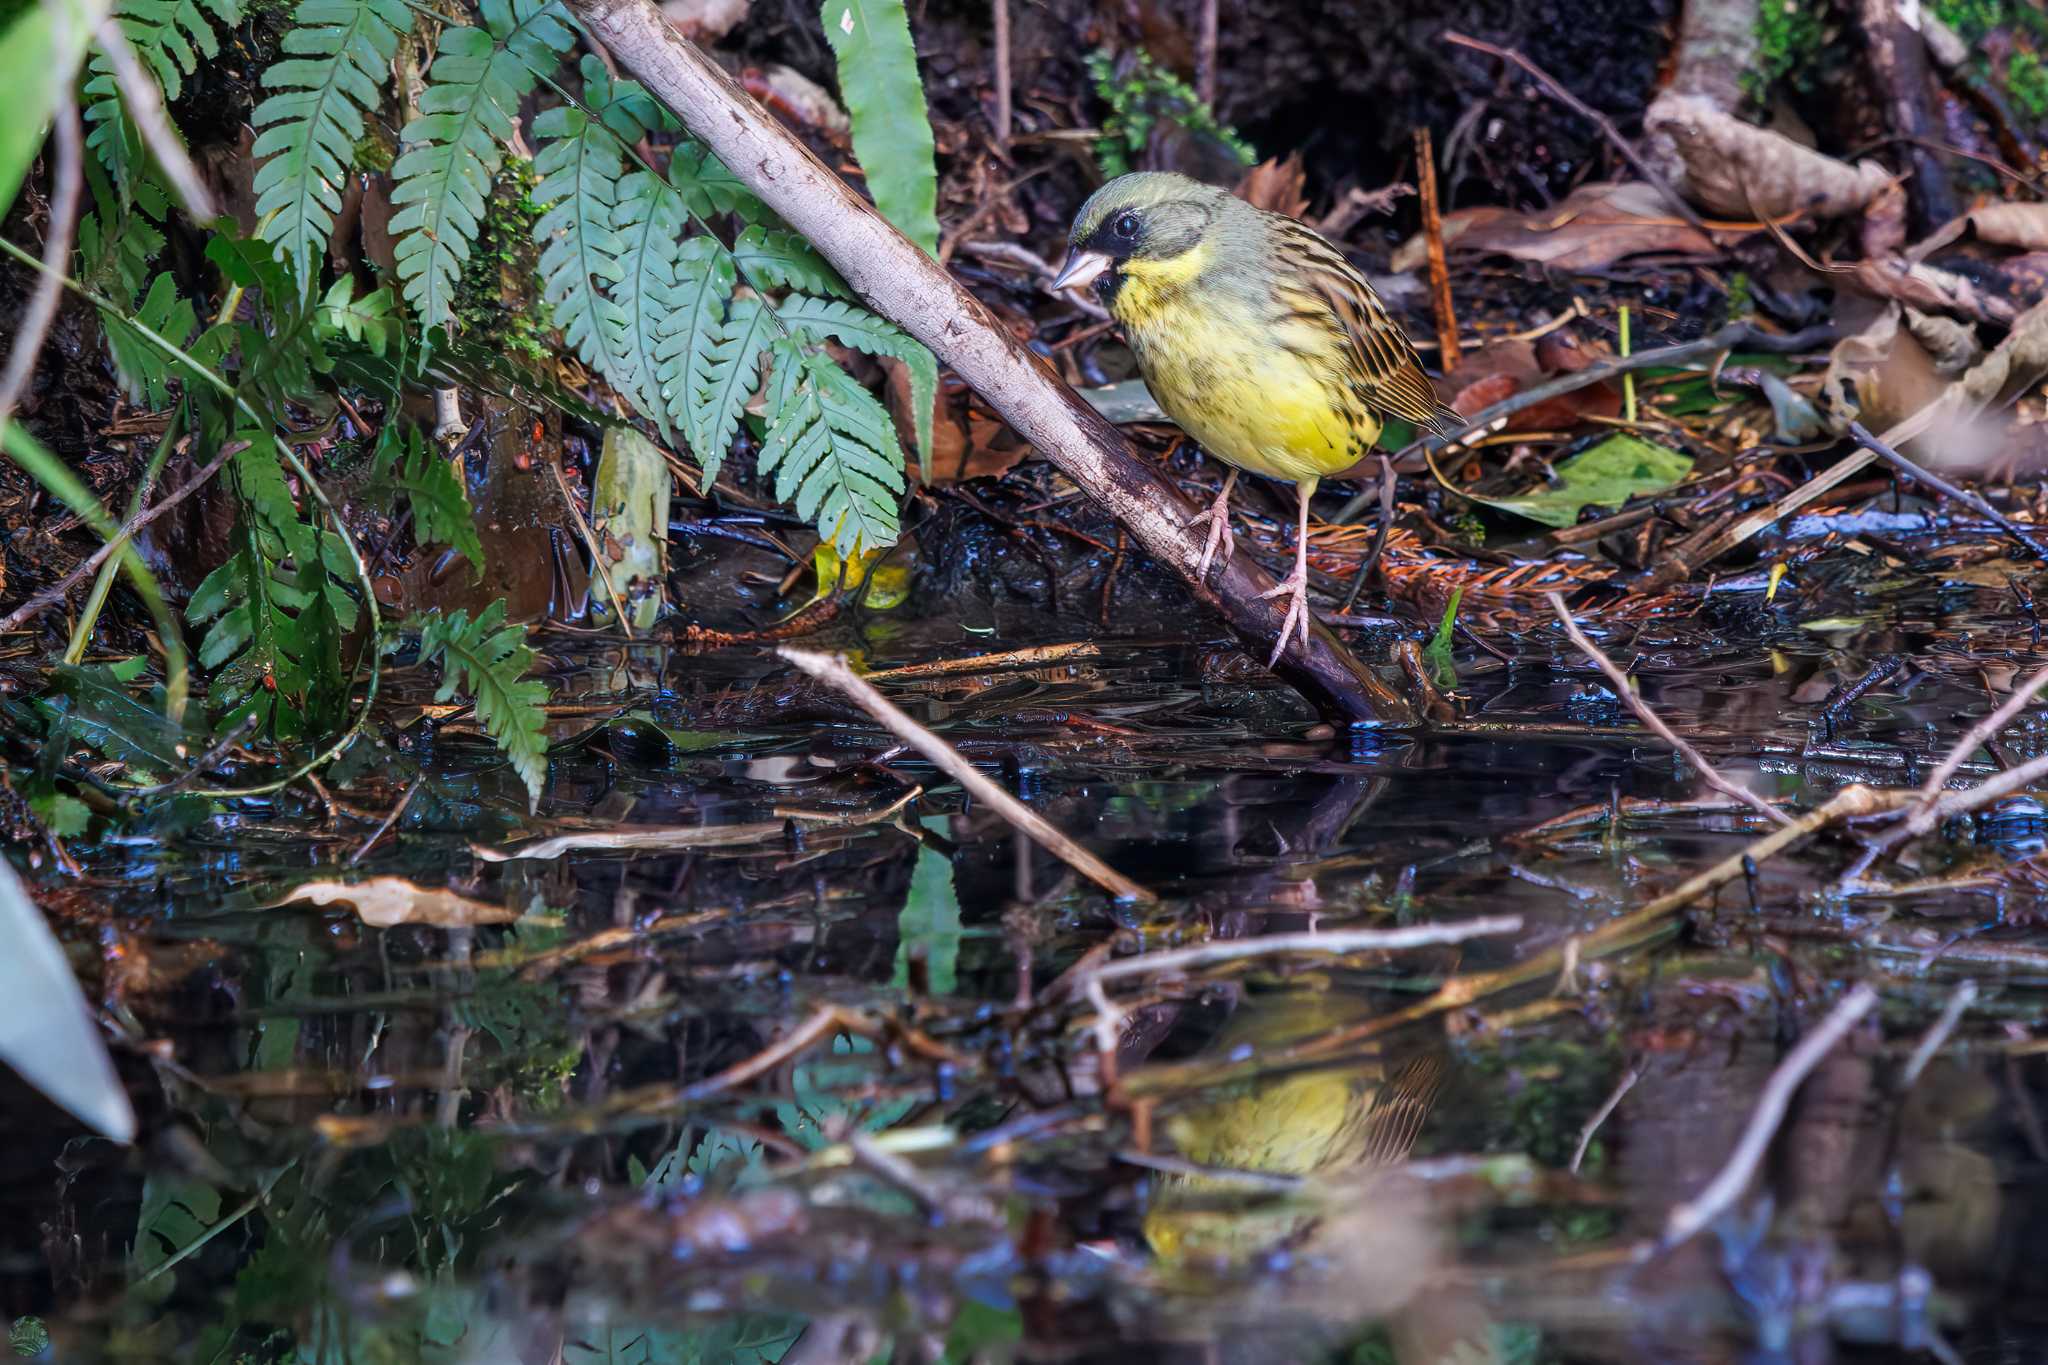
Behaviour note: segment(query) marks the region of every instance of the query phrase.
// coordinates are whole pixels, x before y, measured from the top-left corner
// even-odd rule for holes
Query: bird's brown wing
[[[1411,343],[1366,280],[1325,239],[1294,220],[1272,215],[1284,276],[1296,279],[1311,301],[1333,316],[1347,341],[1360,397],[1373,409],[1398,416],[1439,432],[1456,429],[1461,417],[1439,401]]]

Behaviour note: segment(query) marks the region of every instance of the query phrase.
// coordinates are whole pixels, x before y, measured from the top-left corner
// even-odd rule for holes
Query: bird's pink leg
[[[1298,629],[1303,648],[1307,648],[1309,621],[1307,594],[1307,544],[1309,507],[1318,479],[1307,479],[1298,484],[1299,511],[1297,533],[1297,555],[1294,569],[1280,585],[1260,595],[1264,599],[1290,594],[1290,604],[1269,661],[1269,668],[1275,666],[1287,647],[1290,638]]]
[[[1188,519],[1183,526],[1183,530],[1190,530],[1204,522],[1210,522],[1211,526],[1195,575],[1197,582],[1205,581],[1212,561],[1220,544],[1222,551],[1222,562],[1227,563],[1234,549],[1234,540],[1229,521],[1229,497],[1238,474],[1237,470],[1231,468],[1212,506]]]

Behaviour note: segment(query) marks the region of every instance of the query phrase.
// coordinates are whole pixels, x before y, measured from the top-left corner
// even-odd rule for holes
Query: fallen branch
[[[1614,687],[1619,697],[1645,726],[1674,749],[1701,777],[1709,787],[1748,806],[1781,826],[1793,824],[1792,819],[1757,795],[1724,777],[1689,743],[1670,728],[1631,687],[1628,678],[1586,635],[1569,613],[1560,594],[1552,592],[1546,595],[1556,615],[1575,646],[1598,666]]]
[[[783,647],[776,652],[804,672],[843,691],[894,736],[917,751],[1038,844],[1119,899],[1150,903],[1158,899],[1152,892],[1122,876],[982,774],[952,746],[889,702],[879,691],[849,668],[843,658]]]
[[[1764,1084],[1745,1132],[1721,1170],[1697,1196],[1672,1209],[1658,1242],[1643,1249],[1642,1258],[1665,1252],[1685,1242],[1732,1207],[1747,1188],[1802,1082],[1879,1000],[1875,989],[1865,982],[1856,986],[1836,1004],[1821,1024],[1794,1046]]]
[[[1182,530],[1197,510],[1159,469],[1139,458],[1121,435],[1066,386],[989,309],[893,227],[700,50],[672,28],[649,0],[571,0],[571,8],[593,36],[675,113],[744,185],[824,255],[863,299],[914,334],[986,400],[1006,422],[1115,517],[1147,552],[1178,574],[1196,599],[1220,613],[1246,647],[1264,658],[1278,637],[1286,608],[1281,599],[1262,597],[1277,581],[1249,555],[1234,556],[1210,584],[1196,579],[1200,542]],[[1414,719],[1407,701],[1316,622],[1306,646],[1287,650],[1278,671],[1332,720],[1355,724],[1408,724]]]

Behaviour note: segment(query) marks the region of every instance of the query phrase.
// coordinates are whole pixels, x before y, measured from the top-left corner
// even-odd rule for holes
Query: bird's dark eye
[[[1127,241],[1136,239],[1139,231],[1139,219],[1136,213],[1127,211],[1119,215],[1111,226],[1116,237]]]

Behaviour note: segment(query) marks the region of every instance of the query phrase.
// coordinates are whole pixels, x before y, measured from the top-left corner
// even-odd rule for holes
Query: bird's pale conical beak
[[[1113,264],[1108,256],[1100,252],[1086,251],[1077,248],[1070,253],[1062,268],[1051,284],[1050,289],[1055,292],[1071,288],[1080,288],[1092,282]]]

